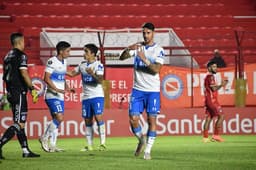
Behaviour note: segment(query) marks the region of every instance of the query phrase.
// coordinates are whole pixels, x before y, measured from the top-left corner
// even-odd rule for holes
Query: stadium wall
[[[157,135],[165,136],[188,135],[201,135],[202,131],[202,126],[204,118],[204,108],[192,108],[188,109],[174,109],[162,110],[157,119]],[[224,108],[225,116],[225,120],[223,123],[222,133],[229,135],[256,135],[256,107],[236,108],[226,107]],[[105,109],[104,116],[106,127],[106,133],[108,137],[125,136],[131,136],[132,134],[129,126],[128,113],[127,109]],[[65,118],[59,129],[60,137],[67,138],[79,138],[85,136],[85,128],[80,109],[74,110],[69,109],[65,111]],[[27,133],[29,138],[38,138],[43,132],[48,122],[51,118],[48,110],[31,110],[29,113],[28,120],[26,126]],[[0,111],[0,136],[12,123],[12,115],[11,111]],[[140,122],[143,129],[143,133],[145,134],[148,127],[146,123],[145,115],[143,115]],[[95,135],[97,135],[97,126],[94,124]],[[213,131],[213,126],[211,125],[210,133]]]
[[[164,109],[180,108],[203,107],[204,93],[203,85],[206,69],[194,69],[192,75],[190,69],[186,68],[174,67],[164,65],[160,73],[161,81],[161,108]],[[133,82],[133,70],[131,67],[121,68],[114,68],[106,67],[106,77],[108,88],[104,91],[106,92],[105,97],[109,99],[107,108],[116,109],[127,109],[130,98],[130,94]],[[236,85],[234,67],[226,67],[228,68],[219,69],[219,73],[216,74],[216,79],[220,85],[222,79],[227,79],[229,82],[225,88],[221,88],[218,92],[219,94],[218,98],[221,105],[232,107],[235,105],[236,90],[235,89]],[[43,96],[45,88],[45,85],[43,80],[44,66],[35,66],[28,69],[32,78],[32,81],[41,96],[37,104],[33,104],[30,95],[28,95],[29,109],[47,109]],[[67,78],[67,82],[71,87],[76,89],[76,93],[65,93],[65,109],[81,109],[82,89],[81,75],[74,78]],[[247,80],[246,92],[247,92],[245,103],[246,106],[256,106],[256,64],[247,64],[245,67],[245,71],[244,75]],[[2,83],[2,70],[0,67],[0,84]],[[0,96],[4,92],[3,87],[0,85]]]

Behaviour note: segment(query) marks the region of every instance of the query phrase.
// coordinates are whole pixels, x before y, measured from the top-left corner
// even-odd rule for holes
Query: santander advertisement
[[[160,76],[161,78],[161,112],[157,119],[157,135],[200,135],[202,130],[202,126],[204,118],[203,97],[203,82],[206,71],[205,69],[195,69],[192,76],[190,69],[173,67],[167,66],[163,66]],[[256,64],[245,65],[245,76],[247,80],[247,90],[246,105],[255,107],[237,108],[234,107],[235,79],[234,67],[220,69],[216,77],[219,82],[223,79],[228,79],[229,83],[226,87],[219,90],[219,101],[224,106],[225,118],[222,130],[224,134],[256,134]],[[106,131],[108,136],[127,136],[131,135],[128,118],[128,105],[130,98],[130,93],[133,82],[133,72],[132,68],[106,68],[106,72],[107,88],[105,88],[105,96],[108,103],[105,108],[104,117],[106,121]],[[59,132],[62,137],[82,137],[85,133],[85,129],[83,120],[81,116],[81,107],[82,85],[81,77],[67,78],[67,83],[72,87],[76,89],[76,93],[65,93],[65,119],[60,128]],[[43,80],[44,66],[36,66],[28,68],[35,86],[41,96],[37,104],[33,104],[28,94],[29,108],[27,127],[27,133],[30,138],[38,138],[42,133],[47,124],[51,119],[46,105],[43,98],[44,91],[46,86]],[[0,136],[12,123],[12,115],[11,111],[0,111]],[[147,127],[146,119],[143,115],[140,122],[143,128],[144,133],[146,133]],[[2,78],[2,70],[0,67],[0,95],[4,94]],[[98,126],[94,125],[96,135]]]

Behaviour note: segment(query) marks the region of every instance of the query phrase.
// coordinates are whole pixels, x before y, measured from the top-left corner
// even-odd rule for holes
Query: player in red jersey
[[[217,92],[220,88],[225,87],[228,82],[227,80],[223,80],[220,85],[217,85],[215,79],[214,74],[216,74],[217,70],[217,63],[213,61],[210,61],[207,65],[208,73],[205,78],[204,83],[205,104],[205,111],[206,115],[205,122],[203,128],[203,142],[206,143],[211,141],[208,137],[208,132],[210,124],[210,123],[214,117],[218,117],[214,127],[214,133],[211,140],[214,141],[221,142],[225,141],[219,136],[219,134],[224,117],[223,111],[217,99],[218,93],[219,92]]]

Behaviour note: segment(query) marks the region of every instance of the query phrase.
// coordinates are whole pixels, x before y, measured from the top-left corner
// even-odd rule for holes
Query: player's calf
[[[45,152],[49,152],[48,140],[43,137],[40,137],[39,139],[40,145],[41,143],[41,147]]]
[[[141,139],[140,139],[134,154],[136,157],[139,156],[142,151],[143,148],[145,144],[145,140],[143,136],[141,136]]]

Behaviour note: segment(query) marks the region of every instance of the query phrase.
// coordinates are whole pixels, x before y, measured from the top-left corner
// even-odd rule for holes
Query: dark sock
[[[17,124],[13,124],[15,125],[10,126],[5,132],[1,139],[0,140],[0,147],[1,149],[4,144],[5,144],[14,137],[15,133],[18,133],[19,129],[20,131],[20,126]]]
[[[22,148],[28,148],[27,137],[25,133],[24,127],[23,129],[22,129],[17,133],[17,137]]]

